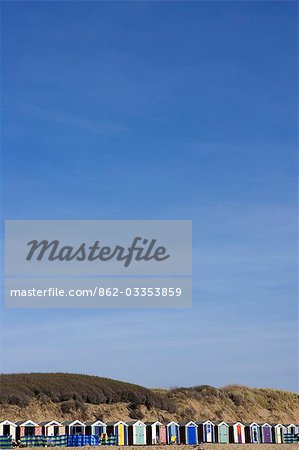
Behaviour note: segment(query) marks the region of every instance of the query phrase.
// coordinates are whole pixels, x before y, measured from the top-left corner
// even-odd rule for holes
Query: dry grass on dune
[[[11,420],[31,419],[37,421],[52,419],[60,420],[77,419],[85,420],[102,419],[106,421],[139,419],[145,421],[158,420],[162,421],[175,420],[204,420],[202,419],[233,421],[251,421],[277,423],[299,423],[299,398],[297,394],[280,390],[251,388],[245,386],[233,385],[217,388],[207,385],[203,385],[186,388],[182,387],[167,389],[148,389],[144,387],[98,377],[72,374],[16,374],[16,375],[0,375],[0,415]]]

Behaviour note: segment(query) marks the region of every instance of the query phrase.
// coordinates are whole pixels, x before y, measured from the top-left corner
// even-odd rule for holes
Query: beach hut
[[[78,420],[70,420],[62,422],[62,426],[65,427],[65,434],[69,436],[80,436],[85,435],[85,424],[82,422]]]
[[[86,425],[85,432],[86,435],[91,435],[98,436],[100,439],[107,431],[107,425],[103,422],[101,420],[97,420],[92,422],[88,422],[84,425]]]
[[[187,422],[184,422],[180,423],[180,442],[184,444],[190,445],[194,445],[198,444],[198,432],[197,430],[198,426],[195,422],[191,421]]]
[[[286,431],[284,431],[288,434],[296,434],[298,433],[297,428],[295,424],[287,424],[286,426],[285,424]]]
[[[261,442],[260,435],[260,427],[256,422],[253,422],[245,424],[245,442],[248,443],[258,444]]]
[[[16,424],[17,425],[16,434],[17,440],[18,440],[23,437],[27,437],[40,436],[42,435],[42,426],[41,426],[37,423],[31,420],[26,420],[28,421],[17,421]]]
[[[237,443],[242,444],[240,443],[245,443],[245,425],[240,422],[235,422],[237,423],[229,424],[229,439],[230,443]]]
[[[158,421],[154,422],[145,422],[146,428],[146,441],[148,445],[153,445],[160,444],[161,442],[161,427],[163,427],[162,423]],[[166,443],[166,432],[165,435],[165,439],[164,443]]]
[[[118,422],[108,422],[107,425],[107,433],[109,437],[115,436],[116,440],[116,445],[128,445],[128,426],[125,422],[121,421],[116,421]]]
[[[286,428],[284,425],[280,424],[272,424],[272,442],[278,444],[284,443],[283,442],[283,436],[286,432]]]
[[[215,424],[208,420],[201,422],[197,422],[198,426],[198,441],[200,442],[211,443],[215,442]]]
[[[180,442],[180,427],[178,423],[173,421],[172,421],[166,424],[167,431],[167,443],[170,444],[179,444]]]
[[[146,445],[146,426],[142,421],[138,420],[134,421],[131,421],[127,422],[128,428],[128,445]]]
[[[0,436],[11,436],[12,440],[12,441],[16,441],[16,431],[17,427],[16,423],[12,422],[8,420],[4,420],[0,421]]]
[[[261,442],[264,443],[272,443],[272,428],[270,424],[266,423],[262,424],[261,424],[260,428],[261,432]]]
[[[221,444],[225,444],[229,443],[229,426],[227,422],[221,421],[222,422],[217,422],[215,425],[215,440],[216,442]]]
[[[48,421],[40,422],[39,424],[42,428],[42,435],[47,436],[57,436],[65,434],[65,427],[60,423],[54,420],[50,421]]]

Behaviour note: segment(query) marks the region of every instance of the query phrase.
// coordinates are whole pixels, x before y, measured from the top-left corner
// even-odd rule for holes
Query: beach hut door
[[[211,424],[206,424],[206,442],[212,442],[212,428]]]
[[[34,436],[35,434],[35,429],[34,427],[26,426],[25,429],[25,436]]]
[[[267,443],[271,443],[271,434],[270,427],[264,427],[263,434],[264,432],[264,442]]]
[[[143,445],[145,444],[144,433],[144,427],[142,426],[138,426],[137,424],[136,429],[136,444],[139,445]]]
[[[5,436],[9,436],[10,434],[10,425],[3,425],[3,435]]]
[[[188,438],[188,444],[191,445],[195,445],[197,444],[196,433],[196,428],[194,426],[190,426],[187,428]]]
[[[166,433],[166,428],[163,424],[160,428],[160,434],[159,439],[160,437],[160,443],[166,444],[165,443],[167,442]]]
[[[228,443],[228,427],[224,425],[222,425],[220,429],[220,443]]]
[[[258,430],[256,426],[253,426],[252,429],[252,443],[259,443],[258,432]]]
[[[242,434],[241,425],[237,425],[237,429],[238,443],[242,443]]]
[[[174,424],[172,424],[169,428],[169,442],[171,443],[175,443],[176,439],[176,428]]]
[[[73,429],[73,434],[76,435],[82,435],[83,433],[82,427],[80,426],[74,426]]]
[[[124,426],[123,424],[119,424],[117,428],[118,441],[118,445],[123,445],[125,444],[124,439]]]
[[[155,425],[154,430],[156,431],[153,434],[153,439],[154,443],[159,444],[160,442],[160,427],[159,425]]]

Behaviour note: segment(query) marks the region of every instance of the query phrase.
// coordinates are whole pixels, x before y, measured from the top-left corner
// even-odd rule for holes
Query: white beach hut
[[[42,426],[42,434],[45,436],[57,436],[65,434],[65,428],[61,423],[54,420],[50,421],[44,421],[39,423],[40,426]]]
[[[8,420],[4,420],[0,421],[0,436],[11,436],[13,441],[17,440],[16,439],[16,431],[17,427],[16,423],[13,422]]]

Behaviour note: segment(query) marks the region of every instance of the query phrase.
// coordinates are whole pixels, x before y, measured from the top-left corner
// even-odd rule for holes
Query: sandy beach
[[[180,445],[172,445],[170,449],[174,450],[218,450],[265,450],[263,449],[270,450],[298,450],[299,446],[297,442],[297,444],[203,444],[190,446],[182,444]],[[114,450],[122,450],[126,449],[131,450],[147,450],[152,447],[155,450],[164,450],[170,446],[161,445],[159,446],[107,446],[107,449]],[[95,450],[95,447],[90,447],[87,446],[83,447],[71,447],[73,449]],[[70,447],[59,447],[59,450],[70,449]],[[36,447],[36,450],[44,449],[44,447]]]

